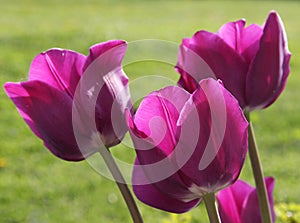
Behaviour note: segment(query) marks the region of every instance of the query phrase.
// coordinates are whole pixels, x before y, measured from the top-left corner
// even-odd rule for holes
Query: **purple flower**
[[[149,94],[141,103],[133,118],[128,112],[127,118],[130,134],[135,146],[137,157],[134,168],[132,181],[134,193],[143,202],[153,207],[171,212],[179,213],[186,212],[198,204],[204,194],[220,190],[234,183],[240,173],[247,151],[247,128],[248,124],[244,117],[236,99],[226,90],[220,82],[212,79],[207,79],[200,82],[198,88],[191,94],[179,87],[171,86]]]
[[[255,24],[245,27],[245,20],[241,20],[223,25],[217,33],[212,33],[205,31],[199,31],[191,38],[183,39],[180,49],[176,70],[181,74],[179,85],[191,92],[193,92],[201,79],[209,77],[215,77],[223,82],[225,87],[238,99],[241,107],[250,110],[265,108],[273,103],[284,89],[290,69],[289,64],[291,55],[288,49],[288,42],[283,24],[279,16],[276,12],[272,11],[269,15],[264,26],[261,27]]]
[[[104,145],[108,147],[118,144],[125,133],[127,129],[123,113],[129,102],[128,80],[125,74],[121,68],[121,62],[126,50],[126,42],[119,40],[114,40],[94,45],[90,49],[88,57],[74,51],[58,49],[51,49],[36,56],[30,67],[28,81],[16,83],[6,83],[4,86],[7,94],[16,106],[20,114],[34,133],[36,135],[43,140],[45,146],[56,156],[63,159],[73,161],[79,161],[95,152],[100,146]],[[112,122],[112,112],[119,122],[117,130]]]
[[[220,191],[217,196],[219,207],[219,211],[222,223],[233,223],[231,222],[240,223],[261,223],[261,217],[259,207],[258,195],[256,189],[242,180],[239,180],[231,186],[225,189]],[[272,217],[272,222],[275,222],[275,216],[273,196],[272,194],[274,187],[274,178],[270,177],[266,177],[265,182],[266,186],[270,204]]]

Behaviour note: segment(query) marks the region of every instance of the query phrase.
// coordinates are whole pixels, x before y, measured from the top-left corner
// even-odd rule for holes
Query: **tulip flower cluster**
[[[274,179],[270,177],[255,188],[238,179],[249,147],[250,159],[254,146],[249,116],[251,110],[266,108],[272,104],[284,89],[290,69],[289,62],[291,55],[288,49],[287,39],[282,21],[277,13],[272,11],[262,27],[255,24],[245,27],[245,19],[223,25],[217,33],[199,31],[191,38],[185,38],[180,45],[176,70],[180,73],[179,86],[169,86],[150,93],[143,100],[134,114],[131,104],[127,77],[122,68],[122,60],[126,50],[126,41],[113,40],[92,46],[88,56],[69,50],[51,49],[38,55],[33,61],[30,67],[28,81],[16,83],[6,83],[4,87],[7,94],[16,106],[20,114],[35,135],[43,140],[45,146],[56,156],[62,159],[72,161],[80,161],[99,151],[105,157],[109,156],[109,148],[120,143],[128,129],[136,152],[132,180],[133,190],[138,199],[148,205],[168,212],[183,213],[195,207],[204,199],[211,222],[234,222],[238,223],[261,222],[268,218],[267,214],[263,214],[259,207],[265,204],[270,206],[269,222],[275,222],[273,194]],[[118,184],[135,222],[142,222],[135,205],[130,204],[130,195],[124,195],[123,184]],[[110,157],[107,163],[114,176],[120,174],[116,165]],[[267,199],[263,204],[260,191],[266,187]],[[214,203],[215,192],[218,203],[219,215]],[[260,180],[264,181],[261,169]],[[254,170],[255,180],[259,178]],[[254,166],[259,165],[253,161]]]

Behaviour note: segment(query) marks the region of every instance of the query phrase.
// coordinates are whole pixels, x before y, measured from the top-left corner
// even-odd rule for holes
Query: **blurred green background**
[[[145,39],[160,39],[180,43],[183,37],[191,37],[197,30],[204,29],[214,32],[224,23],[246,17],[247,24],[254,23],[263,24],[270,10],[274,9],[282,16],[288,36],[290,50],[293,54],[291,62],[291,73],[285,90],[276,103],[264,111],[254,112],[252,116],[263,163],[265,174],[277,178],[274,193],[276,203],[300,203],[300,173],[299,169],[300,159],[300,75],[300,63],[298,53],[300,53],[300,31],[299,18],[300,3],[296,1],[179,1],[99,1],[70,0],[60,1],[22,0],[0,0],[0,82],[1,86],[8,81],[25,81],[31,60],[39,53],[53,47],[67,48],[87,54],[90,45],[111,39],[122,39],[130,41]],[[118,222],[131,222],[128,212],[115,184],[93,170],[87,162],[72,163],[60,160],[53,156],[33,134],[25,124],[2,89],[0,95],[0,223],[28,222],[32,223],[53,222],[103,222],[107,223]],[[178,76],[173,69],[172,65],[153,61],[144,61],[126,65],[124,69],[131,80],[147,75],[162,75],[176,82]],[[163,222],[165,218],[169,219],[169,214],[138,203],[146,222]],[[112,149],[115,156],[130,163],[134,158],[134,152],[123,144]],[[191,222],[208,222],[203,204],[189,213]],[[254,184],[248,159],[240,177]],[[136,95],[143,87],[132,89]],[[176,58],[176,53],[169,56]]]

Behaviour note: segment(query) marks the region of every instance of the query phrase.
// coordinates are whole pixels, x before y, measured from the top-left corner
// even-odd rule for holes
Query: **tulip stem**
[[[249,155],[256,186],[258,193],[258,195],[260,210],[262,221],[262,223],[271,223],[271,215],[267,192],[265,183],[264,178],[264,174],[263,172],[257,145],[252,124],[250,120],[250,114],[249,112],[245,112],[246,117],[249,122],[248,133],[248,147]]]
[[[134,223],[143,223],[143,221],[140,213],[135,201],[121,172],[112,156],[110,152],[107,148],[103,147],[104,148],[100,148],[99,152],[103,158],[118,187],[125,201]]]
[[[206,208],[208,216],[209,216],[210,223],[221,223],[221,222],[217,208],[215,198],[215,194],[213,193],[209,193],[205,195],[204,194],[203,198]]]

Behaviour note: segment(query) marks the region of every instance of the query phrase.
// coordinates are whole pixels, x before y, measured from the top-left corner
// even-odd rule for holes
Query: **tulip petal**
[[[180,73],[180,79],[178,81],[178,85],[186,90],[190,93],[192,93],[196,90],[198,86],[198,82],[196,82],[196,81],[192,76],[182,69],[177,65],[175,69],[176,70]]]
[[[182,137],[181,144],[185,145],[186,153],[191,153],[190,158],[182,168],[180,173],[184,175],[184,179],[190,179],[192,183],[188,186],[196,187],[201,192],[215,192],[233,183],[238,177],[246,156],[247,150],[247,130],[248,124],[236,99],[218,82],[212,79],[207,79],[200,82],[200,87],[192,94],[191,102],[187,102],[178,121],[179,125],[182,129],[186,122],[190,126],[190,134],[200,128],[199,134],[196,138],[197,142],[195,148],[187,137]],[[188,115],[196,108],[199,121],[193,120],[189,120],[194,116]]]
[[[242,213],[241,214],[241,222],[246,223],[250,223],[255,222],[260,223],[261,221],[261,217],[260,213],[258,197],[257,191],[254,187],[251,192],[247,197],[244,204]],[[272,193],[274,188],[274,179],[270,177],[266,178],[265,177],[265,181],[267,189],[268,196],[270,204],[272,218],[272,222],[275,222],[276,214],[275,216],[274,206],[274,202]]]
[[[188,44],[190,40],[188,39],[183,39],[183,43],[179,46],[178,60],[177,64],[175,68],[181,75],[178,84],[180,86],[187,90],[188,92],[193,93],[193,91],[197,89],[198,85],[198,81],[211,77],[212,78],[216,78],[215,74],[213,72],[207,63],[195,52],[191,49],[187,47],[184,43]]]
[[[195,196],[187,189],[177,173],[179,169],[175,162],[172,161],[176,155],[173,151],[176,145],[175,133],[176,129],[176,123],[179,116],[179,113],[190,95],[190,94],[183,89],[178,87],[165,87],[167,88],[149,94],[142,102],[133,120],[129,112],[127,115],[127,120],[131,136],[134,143],[138,159],[143,166],[143,170],[150,181],[167,194],[175,199],[180,199],[185,201],[195,199]],[[140,181],[134,183],[137,184],[141,184]]]
[[[243,32],[245,24],[246,23],[245,20],[241,20],[234,22],[230,22],[223,25],[219,30],[217,34],[225,43],[237,52],[240,53],[242,50],[242,45]]]
[[[270,205],[272,220],[272,222],[275,222],[276,220],[276,216],[274,207],[274,203],[273,192],[275,184],[275,179],[272,177],[266,177],[265,180],[266,187],[267,189],[268,197]]]
[[[288,43],[285,43],[285,36],[281,21],[279,17],[276,12],[271,12],[268,18],[264,27],[263,34],[260,42],[260,46],[258,51],[250,67],[249,71],[247,75],[246,86],[246,94],[248,106],[252,109],[260,109],[265,107],[271,103],[278,95],[282,89],[282,82],[285,82],[287,75],[286,69],[290,68],[285,67],[288,63],[289,59],[285,58],[286,51],[285,46]]]
[[[60,158],[71,161],[80,161],[84,158],[76,143],[76,141],[73,133],[72,118],[72,100],[67,94],[56,89],[43,82],[37,81],[27,81],[29,82],[17,83],[8,83],[4,86],[8,95],[14,103],[25,121],[36,135],[43,140],[45,145],[52,153]]]
[[[31,64],[29,72],[29,80],[38,80],[48,84],[53,87],[62,91],[66,91],[70,97],[73,97],[75,91],[81,75],[83,65],[85,60],[85,56],[79,53],[73,51],[60,49],[51,49],[42,53],[35,57]]]
[[[89,66],[93,63],[95,63],[95,60],[100,60],[102,64],[105,64],[107,68],[106,72],[108,72],[120,66],[126,49],[126,42],[122,40],[112,40],[108,41],[96,44],[91,47],[90,48],[89,54],[86,59],[85,63],[83,67],[84,72],[87,68]]]
[[[240,55],[217,35],[209,32],[203,31],[199,31],[190,39],[185,39],[182,43],[183,45],[193,51],[202,59],[207,63],[217,78],[223,81],[225,87],[230,90],[233,95],[239,100],[241,106],[245,106],[244,95],[245,77],[247,73],[248,65]],[[186,68],[181,67],[185,72]],[[201,80],[195,80],[199,82]]]
[[[263,30],[259,25],[255,24],[251,24],[243,30],[243,37],[242,37],[240,45],[241,45],[240,49],[240,53],[247,63],[248,64],[250,64],[255,56],[259,48],[259,42],[263,32]]]
[[[30,100],[30,96],[26,89],[22,87],[21,83],[16,83],[9,82],[5,83],[4,88],[6,93],[16,106],[18,111],[30,128],[34,133],[36,135],[40,138],[42,137],[42,136],[39,131],[36,127],[34,122],[31,118],[26,108],[31,104]]]
[[[163,181],[167,178],[171,177],[175,177],[178,175],[172,176],[178,171],[178,167],[172,163],[171,159],[159,148],[154,140],[150,137],[149,137],[135,125],[134,120],[129,111],[127,109],[126,116],[127,120],[127,124],[129,128],[129,132],[133,142],[137,156],[136,162],[141,163],[141,166],[134,166],[137,172],[141,171],[146,172],[147,176],[147,180],[146,182],[139,178],[135,178],[133,181],[133,185],[139,185],[148,184],[148,182],[156,183],[162,181]]]
[[[279,15],[278,16],[277,14],[280,25],[282,31],[281,35],[282,33],[283,44],[282,46],[284,50],[284,58],[282,67],[283,73],[282,79],[280,83],[280,85],[278,89],[274,95],[274,98],[270,100],[268,104],[264,107],[267,107],[273,103],[279,96],[283,90],[286,84],[288,76],[290,72],[290,62],[291,54],[288,48],[288,42],[284,26],[282,21]]]
[[[127,130],[127,128],[124,117],[125,108],[131,107],[130,95],[128,85],[128,78],[122,69],[121,65],[126,49],[126,42],[119,40],[112,41],[109,41],[92,46],[83,68],[84,72],[80,83],[79,92],[77,92],[75,99],[79,105],[78,109],[85,110],[80,113],[92,114],[96,113],[95,120],[97,129],[103,136],[103,143],[108,147],[118,144],[125,134]]]
[[[153,184],[149,182],[141,168],[134,168],[133,171],[133,181],[136,182],[140,181],[145,182],[145,184],[139,185],[133,185],[133,190],[138,199],[147,204],[153,207],[166,211],[176,213],[181,213],[186,212],[193,208],[194,207],[200,202],[199,198],[188,202],[180,201],[182,200],[175,199],[162,192]],[[139,161],[136,161],[135,165],[139,165]]]
[[[239,20],[239,21],[227,23],[221,27],[217,34],[233,49],[240,55],[242,55],[242,56],[247,63],[248,64],[250,64],[252,59],[254,57],[258,50],[259,46],[259,41],[262,34],[262,28],[256,24],[252,24],[248,27],[244,27],[245,25],[245,20]]]
[[[158,91],[156,91],[150,94],[143,100],[138,109],[134,117],[134,123],[137,129],[149,138],[151,138],[154,144],[153,146],[163,154],[168,155],[172,152],[176,143],[175,135],[176,127],[176,123],[180,112],[182,108],[188,99],[190,94],[183,89],[175,86],[170,86]],[[148,153],[145,149],[140,151],[138,147],[136,147],[139,156],[139,152]],[[149,157],[144,153],[142,159]],[[140,160],[143,164],[148,163]]]
[[[231,186],[225,189],[220,191],[217,196],[219,213],[220,213],[220,217],[222,221],[222,223],[230,223],[234,222],[237,223],[241,223],[240,217],[242,212],[243,204],[245,200],[246,197],[252,192],[253,188],[248,184],[243,181],[239,180],[238,180]]]

